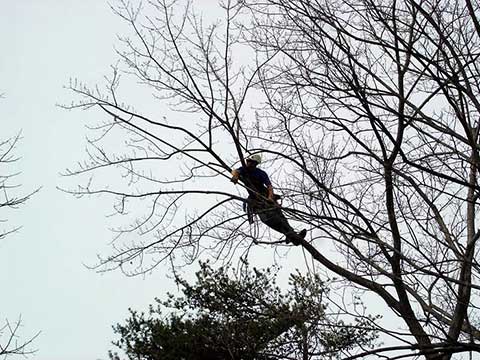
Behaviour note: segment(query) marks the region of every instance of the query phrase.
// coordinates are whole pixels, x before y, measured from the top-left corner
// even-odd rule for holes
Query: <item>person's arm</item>
[[[267,189],[267,198],[272,201],[274,201],[274,196],[273,187],[271,182],[266,172],[263,172],[263,182]]]
[[[274,201],[274,196],[273,187],[271,184],[267,186],[267,195],[268,199]]]
[[[232,175],[231,182],[234,182],[232,183],[237,184],[239,180],[240,174],[241,176],[239,169],[234,169],[234,171],[233,169],[231,173]]]

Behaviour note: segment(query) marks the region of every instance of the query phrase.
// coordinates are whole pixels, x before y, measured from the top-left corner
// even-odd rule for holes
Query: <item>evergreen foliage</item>
[[[156,300],[156,305],[151,305],[147,315],[130,309],[130,316],[124,324],[117,324],[114,329],[121,339],[113,343],[131,360],[178,360],[262,360],[284,358],[321,358],[327,354],[330,358],[351,351],[360,346],[369,346],[376,338],[376,333],[369,330],[370,317],[356,318],[354,324],[346,325],[342,320],[329,316],[326,301],[328,293],[327,284],[316,275],[291,274],[288,292],[282,292],[276,281],[276,269],[250,269],[247,263],[236,271],[228,267],[214,269],[207,263],[201,263],[201,269],[196,275],[196,281],[193,285],[178,277],[175,282],[180,286],[183,296],[179,297],[170,294],[166,301]],[[112,352],[110,356],[111,360],[120,360],[120,355]]]

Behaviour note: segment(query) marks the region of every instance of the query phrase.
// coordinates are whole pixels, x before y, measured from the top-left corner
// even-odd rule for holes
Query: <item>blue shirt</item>
[[[236,169],[240,173],[240,177],[242,177],[246,183],[248,194],[249,192],[249,197],[256,197],[256,193],[259,193],[263,195],[267,195],[267,187],[271,186],[271,182],[266,172],[258,168],[249,169],[244,167]]]

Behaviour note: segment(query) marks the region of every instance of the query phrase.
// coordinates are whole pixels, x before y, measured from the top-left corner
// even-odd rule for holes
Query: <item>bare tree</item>
[[[90,140],[89,160],[68,174],[76,175],[120,169],[126,183],[94,188],[94,179],[75,194],[112,194],[119,200],[115,208],[122,216],[133,216],[131,227],[119,228],[113,254],[100,263],[132,273],[147,271],[166,259],[191,261],[205,252],[229,259],[239,250],[248,252],[253,244],[283,245],[283,238],[251,233],[241,206],[244,201],[228,184],[228,172],[237,159],[243,163],[244,154],[261,152],[269,157],[268,168],[284,197],[283,210],[293,220],[309,226],[309,237],[300,244],[323,267],[345,280],[345,285],[372,293],[382,299],[386,310],[400,317],[407,328],[400,330],[394,326],[381,330],[398,341],[398,346],[379,348],[353,357],[372,355],[397,358],[423,356],[428,359],[449,359],[455,354],[480,350],[478,237],[480,102],[480,18],[480,5],[469,0],[386,0],[304,0],[226,1],[224,22],[205,27],[188,2],[180,16],[178,2],[151,1],[143,9],[122,1],[115,11],[132,26],[133,38],[123,38],[124,49],[118,51],[126,73],[182,114],[177,118],[149,115],[121,102],[118,85],[121,69],[115,68],[104,92],[73,82],[70,87],[84,99],[70,108],[100,107],[107,119],[96,128],[97,137]],[[162,163],[182,165],[161,178],[154,172]],[[329,243],[338,249],[334,258],[321,251]],[[125,149],[118,146],[106,147],[117,138],[127,139]],[[193,209],[188,202],[200,198],[202,202]],[[150,203],[140,215],[138,204]],[[127,234],[130,244],[120,239]]]
[[[39,334],[38,333],[34,336],[26,340],[20,340],[20,330],[22,326],[21,318],[17,318],[19,319],[13,323],[8,320],[6,320],[4,325],[0,329],[0,355],[4,358],[17,355],[26,356],[35,353],[35,350],[31,348],[33,342]]]
[[[19,195],[17,190],[21,186],[15,182],[15,179],[20,173],[12,169],[12,165],[16,163],[19,159],[15,153],[15,149],[21,137],[21,132],[16,135],[0,142],[0,209],[6,214],[10,211],[18,209],[18,207],[24,204],[36,191],[26,194]],[[19,230],[19,226],[8,227],[10,226],[0,228],[0,241],[8,235]],[[8,215],[3,215],[6,217],[0,219],[0,224],[5,224],[8,220]]]
[[[2,214],[0,220],[0,241],[4,240],[7,236],[19,230],[19,226],[11,226],[5,225],[8,221],[9,213],[16,210],[20,206],[26,202],[37,190],[27,194],[18,195],[18,188],[21,186],[13,180],[20,174],[14,170],[13,166],[19,159],[15,153],[16,146],[21,138],[21,132],[16,135],[0,142],[0,210]],[[30,346],[38,334],[25,340],[21,340],[19,334],[22,324],[20,316],[15,322],[5,321],[3,325],[0,325],[0,356],[6,357],[12,355],[28,355],[34,353]]]

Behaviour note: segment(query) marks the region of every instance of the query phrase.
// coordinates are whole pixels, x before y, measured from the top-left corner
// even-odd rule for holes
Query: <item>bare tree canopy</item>
[[[2,141],[0,141],[0,209],[1,213],[0,218],[0,241],[4,240],[7,236],[19,230],[20,226],[9,226],[8,221],[9,215],[28,200],[37,190],[31,193],[18,195],[20,185],[15,182],[15,178],[19,173],[15,170],[13,166],[19,159],[16,154],[16,147],[21,137],[20,133],[15,136]],[[20,330],[22,326],[21,317],[17,321],[13,322],[6,320],[0,327],[0,355],[5,357],[15,355],[21,355],[25,356],[34,352],[31,348],[31,344],[38,334],[25,340],[20,337]]]
[[[5,225],[8,221],[8,213],[17,209],[29,199],[37,190],[31,193],[18,195],[20,185],[15,182],[15,177],[19,176],[19,172],[15,170],[13,166],[19,159],[15,151],[17,145],[21,138],[21,133],[18,134],[10,138],[0,141],[0,209],[2,213],[0,220],[0,241],[8,235],[18,230],[19,226],[11,226]]]
[[[449,359],[456,353],[480,350],[478,239],[480,235],[478,226],[480,105],[480,4],[469,0],[401,0],[373,1],[368,0],[310,1],[303,0],[225,1],[223,20],[207,26],[189,3],[153,0],[139,7],[121,0],[115,11],[131,26],[133,36],[122,38],[123,47],[117,50],[121,61],[107,80],[106,91],[74,82],[69,87],[83,98],[68,108],[99,108],[104,116],[89,144],[89,159],[69,175],[92,174],[92,179],[75,194],[113,194],[118,200],[114,208],[122,218],[131,218],[130,226],[119,228],[113,251],[101,264],[131,273],[147,271],[164,259],[191,262],[205,252],[228,259],[260,242],[282,247],[284,238],[251,232],[241,204],[244,200],[228,181],[229,171],[248,154],[262,153],[277,190],[284,196],[282,208],[289,218],[308,227],[309,235],[300,245],[321,265],[344,280],[345,285],[371,292],[383,300],[386,310],[402,318],[404,331],[394,326],[380,330],[398,341],[396,346],[375,349],[367,354],[404,357],[423,355],[426,359]],[[133,106],[120,90],[120,74],[128,85],[151,92],[160,103],[182,114],[175,118]],[[104,182],[104,173],[121,175],[119,182]],[[336,254],[321,252],[328,244],[336,247]]]
[[[0,355],[5,359],[11,356],[18,356],[20,355],[24,357],[32,354],[37,351],[30,347],[39,334],[38,332],[35,336],[29,338],[26,340],[20,338],[20,332],[22,325],[21,317],[14,322],[13,323],[8,320],[6,320],[4,324],[0,329]]]
[[[19,230],[21,226],[9,226],[8,221],[9,215],[28,200],[38,189],[30,193],[18,195],[20,186],[14,179],[20,174],[15,170],[13,165],[16,164],[19,158],[16,153],[16,148],[21,138],[21,131],[17,135],[0,141],[0,241],[4,240],[7,236]],[[39,334],[39,333],[25,340],[20,338],[20,330],[22,326],[21,316],[14,323],[7,319],[0,327],[0,356],[7,358],[8,356],[19,355],[26,356],[36,352],[31,347],[32,343]],[[0,93],[0,100],[4,97],[4,93]]]

